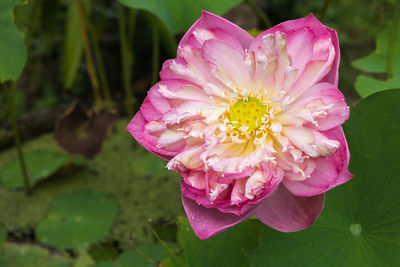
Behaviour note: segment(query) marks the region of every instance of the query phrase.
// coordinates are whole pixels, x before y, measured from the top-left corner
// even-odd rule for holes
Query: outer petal
[[[331,40],[335,50],[335,57],[330,71],[325,77],[324,81],[331,83],[337,86],[338,82],[338,70],[340,58],[340,54],[339,43],[336,31],[323,25],[322,23],[311,14],[309,16],[295,20],[289,20],[267,30],[266,33],[272,33],[278,31],[290,32],[298,30],[302,28],[306,27],[310,28],[316,37],[329,33],[331,36]]]
[[[126,130],[131,133],[134,138],[144,147],[151,152],[157,156],[165,160],[169,160],[177,153],[156,148],[157,142],[157,138],[152,138],[146,134],[145,130],[145,126],[147,122],[143,116],[141,111],[138,111],[127,127]]]
[[[311,175],[310,177],[302,181],[295,181],[285,180],[284,183],[288,190],[294,194],[300,196],[311,196],[323,193],[351,179],[352,175],[348,170],[349,161],[350,155],[346,140],[341,126],[336,128],[326,132],[326,135],[330,138],[338,140],[341,146],[339,150],[335,154],[325,158],[321,158],[317,160],[317,167]]]
[[[251,217],[253,215],[249,212],[240,216],[230,213],[224,213],[214,208],[206,208],[198,204],[193,200],[186,197],[182,194],[182,202],[186,213],[190,223],[193,229],[197,236],[201,239],[206,239],[211,237]]]
[[[195,22],[192,26],[186,33],[180,41],[179,46],[183,46],[189,42],[193,32],[198,28],[210,29],[217,28],[222,29],[230,34],[235,37],[239,41],[243,48],[243,49],[248,48],[250,44],[254,39],[250,34],[236,25],[225,19],[221,17],[206,11],[202,11],[200,19]]]
[[[254,212],[258,219],[267,225],[281,232],[292,232],[301,230],[312,225],[322,210],[324,205],[324,194],[310,197],[301,197],[293,195],[282,185],[281,185],[274,194],[264,200],[254,211]]]
[[[311,14],[308,17],[284,22],[276,26],[269,29],[258,36],[251,45],[249,49],[250,53],[255,52],[257,57],[259,47],[263,47],[264,40],[268,34],[272,34],[279,32],[285,34],[287,41],[287,49],[292,68],[298,72],[297,77],[290,91],[290,95],[295,98],[315,83],[322,82],[328,82],[337,86],[338,74],[338,67],[340,56],[338,41],[336,32],[323,25]]]

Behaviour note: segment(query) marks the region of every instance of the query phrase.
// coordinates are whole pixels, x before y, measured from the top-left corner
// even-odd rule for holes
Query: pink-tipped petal
[[[311,196],[323,193],[337,186],[346,182],[352,178],[352,174],[348,170],[349,161],[350,155],[346,140],[345,140],[343,131],[341,127],[338,127],[327,132],[326,133],[327,137],[340,141],[340,148],[336,153],[327,157],[318,159],[317,162],[317,167],[308,179],[297,181],[285,180],[284,183],[288,190],[292,193],[299,196]]]
[[[275,191],[275,193],[265,199],[254,211],[254,212],[258,219],[267,225],[279,231],[286,232],[292,232],[304,229],[312,225],[323,209],[324,201],[324,195],[320,195],[309,197],[300,197],[292,194],[282,185]]]
[[[310,127],[314,127],[320,131],[325,131],[341,125],[349,118],[349,109],[345,101],[343,94],[332,84],[323,82],[325,83],[320,83],[313,86],[306,91],[292,103],[287,108],[286,112],[280,116],[281,123],[288,125],[292,125],[301,126],[306,124]]]
[[[230,213],[224,213],[215,208],[206,208],[198,204],[193,200],[188,198],[182,194],[182,202],[186,213],[190,223],[193,229],[197,236],[201,239],[207,239],[247,219],[253,215],[249,212],[240,216]]]
[[[202,11],[200,19],[195,22],[192,26],[186,33],[181,40],[179,44],[181,46],[185,45],[189,40],[193,33],[197,28],[211,29],[211,30],[215,28],[222,29],[229,34],[234,38],[238,40],[244,49],[249,47],[250,43],[255,39],[247,32],[236,25],[225,19],[221,17],[206,11]]]

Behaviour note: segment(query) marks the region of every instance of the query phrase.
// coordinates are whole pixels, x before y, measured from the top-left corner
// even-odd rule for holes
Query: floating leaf
[[[36,230],[36,236],[40,242],[59,248],[82,249],[86,248],[90,245],[103,239],[108,235],[118,211],[118,205],[116,201],[106,196],[105,194],[92,191],[78,191],[65,194],[54,200],[50,205],[48,213],[46,217],[39,225]]]
[[[136,266],[147,267],[153,267],[156,266],[150,263],[141,255],[132,249],[131,249],[124,252],[119,258],[117,262],[121,267],[131,267],[133,262]],[[137,249],[144,253],[146,256],[155,261],[160,262],[166,258],[167,256],[161,245],[157,244],[141,244],[137,246]]]
[[[180,217],[178,219],[179,226],[178,241],[183,249],[183,255],[186,265],[191,267],[200,266],[250,266],[249,262],[246,257],[242,252],[245,248],[247,249],[255,247],[258,242],[258,237],[259,233],[254,225],[248,221],[240,224],[222,233],[207,240],[201,240],[195,235],[186,218]]]
[[[6,243],[3,247],[3,259],[5,266],[10,267],[27,267],[25,266],[34,267],[70,267],[70,260],[68,256],[64,255],[59,252],[58,251],[56,255],[54,252],[50,254],[48,250],[43,248],[39,246],[27,245],[21,245]]]
[[[40,150],[27,153],[24,154],[27,171],[31,184],[34,184],[54,174],[64,166],[70,164],[83,165],[84,161],[79,158],[71,156],[62,152],[53,150],[53,151]],[[19,161],[17,158],[15,158],[6,163],[0,171],[0,178],[5,187],[9,188],[20,187],[24,186],[23,180],[23,176]]]
[[[69,107],[57,123],[55,131],[55,138],[61,147],[70,153],[76,154],[91,159],[95,157],[101,150],[109,129],[117,118],[117,116],[115,112],[108,110],[102,110],[98,112],[88,113],[84,108],[80,102],[76,101]]]
[[[16,80],[20,75],[25,65],[27,57],[27,53],[24,42],[24,37],[22,33],[18,32],[16,27],[14,23],[14,16],[13,11],[14,7],[20,3],[20,0],[1,0],[0,3],[0,59],[0,80],[3,81],[12,80]]]
[[[400,266],[400,260],[399,248],[400,244],[400,200],[398,191],[400,187],[400,141],[399,137],[400,133],[400,89],[395,89],[382,92],[369,96],[352,109],[350,119],[345,123],[344,127],[352,155],[350,165],[350,170],[355,176],[351,181],[327,193],[324,210],[314,226],[302,231],[294,233],[283,233],[275,231],[260,223],[256,224],[261,233],[260,244],[256,249],[248,251],[247,254],[253,266],[372,266]]]
[[[229,10],[229,9],[242,2],[242,0],[204,0],[200,1],[182,0],[119,0],[120,3],[132,8],[147,10],[160,18],[166,25],[169,31],[173,34],[184,32],[200,17],[200,13],[203,9],[218,15],[222,15]]]
[[[381,91],[400,87],[400,27],[398,27],[397,37],[395,42],[394,57],[393,77],[386,80],[380,80],[364,75],[359,75],[356,80],[355,87],[360,96],[365,97],[371,94]],[[375,51],[365,57],[352,62],[352,66],[363,71],[373,73],[386,73],[387,71],[388,43],[392,34],[392,30],[393,24],[377,35],[376,47]]]

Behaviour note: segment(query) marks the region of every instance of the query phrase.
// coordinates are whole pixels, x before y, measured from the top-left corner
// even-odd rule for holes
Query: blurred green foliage
[[[220,1],[210,0],[195,1],[187,0],[119,0],[119,2],[129,7],[139,9],[144,9],[158,16],[167,27],[171,34],[175,34],[184,32],[200,17],[199,11],[204,10],[220,15],[222,15],[230,9],[241,2],[243,0],[218,0]]]
[[[19,77],[21,73],[26,62],[27,54],[24,42],[23,34],[18,31],[14,23],[14,19],[13,10],[16,5],[20,3],[20,0],[2,0],[0,3],[0,59],[0,81],[15,80]]]
[[[374,77],[363,75],[358,75],[355,85],[357,91],[363,98],[371,94],[384,90],[395,88],[400,88],[400,27],[397,25],[397,35],[399,38],[396,38],[394,45],[393,64],[393,77],[385,77],[385,79],[378,79]],[[377,36],[376,47],[375,51],[363,58],[353,61],[352,65],[357,68],[365,72],[383,74],[388,72],[388,49],[390,40],[393,33],[393,29],[394,25],[392,24],[383,31]]]
[[[81,62],[83,49],[83,43],[80,31],[81,31],[80,26],[78,12],[78,6],[77,1],[70,1],[67,8],[65,31],[64,52],[64,86],[68,88],[72,86],[76,78],[77,73]],[[93,2],[90,0],[84,0],[83,4],[88,17],[90,17],[91,3]]]

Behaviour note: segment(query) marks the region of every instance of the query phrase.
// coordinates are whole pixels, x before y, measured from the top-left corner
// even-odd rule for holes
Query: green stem
[[[103,100],[99,88],[99,84],[95,69],[93,60],[87,32],[86,19],[85,12],[83,4],[81,0],[76,0],[77,2],[79,18],[80,26],[80,30],[82,38],[84,50],[85,59],[94,95],[97,109],[102,109],[103,105]]]
[[[120,4],[118,4],[118,9],[120,40],[120,44],[121,56],[123,81],[125,92],[125,102],[126,110],[129,114],[133,114],[133,107],[134,101],[132,92],[131,87],[131,68],[133,61],[132,56],[132,52],[128,46],[128,41],[125,26],[125,16],[124,7]]]
[[[323,21],[323,18],[324,20],[329,4],[330,6],[331,0],[325,0],[324,3],[324,4],[319,14],[319,20],[322,21]]]
[[[393,77],[394,61],[395,46],[398,29],[400,16],[400,0],[397,0],[396,3],[394,19],[394,24],[392,30],[392,34],[391,34],[388,46],[388,53],[387,58],[388,56],[387,63],[387,78],[389,79]]]
[[[113,105],[109,85],[106,73],[103,59],[101,51],[99,44],[98,38],[95,32],[93,27],[88,22],[90,36],[93,44],[94,52],[97,64],[99,77],[103,88],[105,98],[106,106],[110,109]]]
[[[13,131],[18,155],[21,168],[23,176],[24,183],[27,194],[30,194],[31,190],[29,179],[26,166],[23,152],[18,128],[15,116],[14,109],[13,99],[11,95],[10,89],[8,88],[6,84],[3,84],[2,87],[7,100],[9,112],[9,115],[12,126]]]
[[[152,55],[153,58],[152,63],[152,77],[151,81],[153,85],[154,84],[158,82],[159,71],[159,67],[160,61],[159,63],[160,51],[159,32],[156,20],[152,20],[151,22],[152,30],[153,46]]]
[[[266,28],[270,28],[273,26],[267,14],[260,8],[255,4],[253,0],[245,0],[245,2],[252,10],[261,20]]]
[[[128,44],[132,44],[134,36],[136,23],[137,14],[137,10],[135,9],[130,9],[129,12],[128,30],[128,37],[127,35]]]

